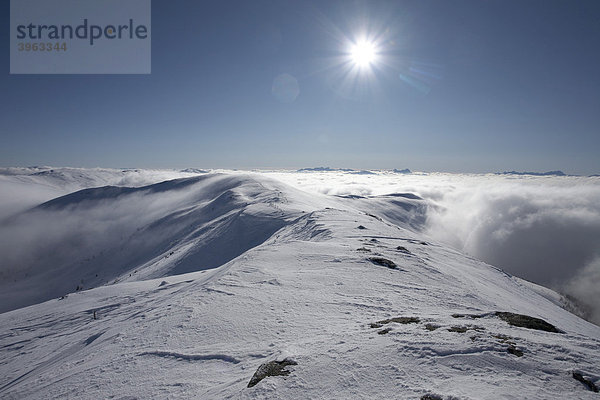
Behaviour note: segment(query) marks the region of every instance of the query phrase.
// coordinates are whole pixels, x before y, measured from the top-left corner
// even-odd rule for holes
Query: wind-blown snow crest
[[[301,193],[292,201],[286,198],[277,182],[267,179],[258,180],[244,175],[205,174],[200,176],[178,179],[141,187],[126,187],[108,186],[82,190],[54,199],[4,221],[0,229],[0,251],[4,256],[0,287],[0,312],[61,296],[74,291],[125,281],[148,279],[196,271],[218,267],[263,242],[279,229],[300,215],[301,211],[312,210],[315,206],[301,199],[308,197]]]

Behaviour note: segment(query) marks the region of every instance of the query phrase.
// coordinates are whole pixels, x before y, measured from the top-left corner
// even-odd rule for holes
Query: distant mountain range
[[[539,172],[528,172],[512,171],[508,171],[496,173],[496,174],[501,175],[522,175],[543,176],[566,176],[568,175],[559,170],[555,170],[557,171]]]

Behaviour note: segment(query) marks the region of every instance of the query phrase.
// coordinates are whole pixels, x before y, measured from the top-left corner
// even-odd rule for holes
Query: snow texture
[[[60,196],[8,217],[3,223],[18,231],[18,239],[28,238],[29,254],[12,254],[25,268],[2,268],[0,330],[0,397],[4,399],[97,398],[297,399],[371,398],[500,399],[598,398],[591,388],[600,384],[600,328],[563,309],[556,293],[513,276],[439,242],[424,232],[428,202],[416,195],[338,196],[302,191],[262,173],[201,173],[173,172],[175,181],[147,180],[141,185],[119,185],[105,180],[96,187]],[[256,372],[287,360],[284,372],[268,374],[248,388]]]

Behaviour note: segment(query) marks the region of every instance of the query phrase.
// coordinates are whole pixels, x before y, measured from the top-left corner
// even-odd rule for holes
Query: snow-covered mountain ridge
[[[418,197],[405,194],[381,196],[333,196],[310,194],[256,174],[207,174],[134,188],[108,187],[90,189],[60,197],[7,220],[16,228],[36,224],[30,239],[37,252],[15,258],[28,267],[26,277],[18,267],[3,271],[2,305],[19,298],[29,305],[45,297],[47,302],[0,314],[0,397],[5,398],[366,398],[449,398],[472,399],[520,398],[598,398],[576,375],[597,386],[599,373],[600,329],[557,306],[532,285],[440,244],[418,231],[429,204]],[[291,358],[297,363],[286,367],[290,375],[267,377],[249,389],[248,383],[261,363]],[[500,311],[540,318],[561,332],[511,325]],[[78,285],[97,288],[72,293]]]

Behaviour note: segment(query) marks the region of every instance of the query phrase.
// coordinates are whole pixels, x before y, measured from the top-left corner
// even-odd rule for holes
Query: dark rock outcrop
[[[285,367],[292,365],[297,365],[297,362],[289,358],[287,358],[281,361],[276,361],[276,360],[261,364],[256,371],[249,382],[247,386],[249,388],[254,386],[260,382],[263,379],[270,376],[288,376],[291,372]]]
[[[587,386],[587,388],[593,392],[598,393],[599,391],[598,387],[591,380],[586,378],[582,373],[575,371],[572,373],[572,377]]]
[[[372,262],[372,263],[392,269],[398,269],[398,266],[392,261],[382,257],[372,257],[368,260]]]
[[[529,329],[541,330],[543,331],[555,333],[564,333],[553,325],[539,318],[529,316],[525,315],[508,312],[496,312],[495,315],[509,324],[513,326],[521,327]]]
[[[514,355],[518,357],[522,357],[523,356],[523,352],[513,345],[509,345],[508,349],[507,347],[507,352]]]

